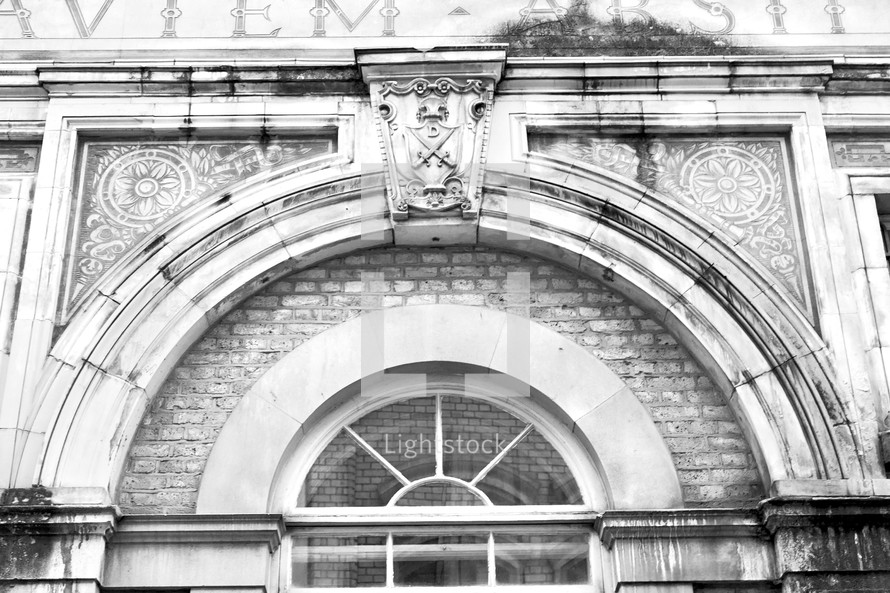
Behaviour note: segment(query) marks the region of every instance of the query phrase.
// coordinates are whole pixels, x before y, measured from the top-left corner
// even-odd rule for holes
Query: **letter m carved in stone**
[[[384,5],[379,12],[384,18],[383,36],[395,36],[395,31],[394,27],[395,19],[399,12],[395,5],[395,0],[371,0],[360,14],[354,19],[350,18],[342,7],[338,4],[337,0],[315,0],[315,6],[309,10],[315,21],[313,36],[318,37],[326,36],[325,18],[332,11],[349,32],[353,32],[370,13],[372,9],[382,1]]]

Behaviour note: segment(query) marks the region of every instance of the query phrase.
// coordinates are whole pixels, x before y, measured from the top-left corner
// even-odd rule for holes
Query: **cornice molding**
[[[270,552],[274,552],[279,546],[286,531],[286,526],[280,515],[159,515],[157,516],[127,516],[120,521],[111,540],[114,545],[125,545],[149,543],[201,544],[240,543],[262,543],[267,545]]]
[[[8,59],[0,65],[0,98],[44,98],[51,96],[192,96],[347,94],[364,95],[370,83],[421,72],[433,77],[453,75],[456,67],[467,76],[500,80],[496,94],[601,95],[684,93],[718,94],[752,92],[786,93],[795,92],[875,94],[890,93],[890,57],[883,55],[849,57],[845,55],[783,56],[673,56],[661,57],[507,58],[505,45],[486,45],[418,50],[391,48],[356,50],[352,59],[306,60],[283,59],[242,61],[226,54],[214,59],[131,59],[125,55],[118,59],[97,62],[88,55],[67,57],[65,62]]]
[[[669,539],[682,538],[716,538],[721,537],[762,539],[765,534],[756,509],[683,509],[681,510],[647,511],[606,511],[595,522],[594,528],[607,548],[611,549],[618,540],[652,539],[663,538]]]

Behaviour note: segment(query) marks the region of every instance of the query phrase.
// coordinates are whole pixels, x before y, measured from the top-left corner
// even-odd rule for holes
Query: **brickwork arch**
[[[292,475],[285,469],[298,442],[334,396],[359,382],[392,368],[425,363],[455,363],[511,376],[519,367],[510,355],[517,341],[528,335],[529,354],[528,385],[552,404],[563,423],[590,449],[606,489],[607,500],[593,498],[595,504],[621,509],[676,508],[684,506],[679,481],[668,449],[648,413],[625,382],[600,361],[560,334],[523,318],[486,308],[458,305],[437,304],[390,308],[362,315],[327,330],[294,349],[266,372],[243,398],[223,428],[207,462],[198,495],[197,513],[258,513],[287,511],[287,500],[296,500],[293,481],[276,477]],[[238,479],[232,480],[235,467]]]
[[[335,257],[280,279],[237,305],[192,345],[167,378],[139,425],[125,468],[117,504],[127,513],[150,514],[193,513],[208,454],[244,394],[267,372],[294,349],[363,312],[380,308],[441,304],[483,307],[509,313],[516,307],[534,323],[550,329],[585,350],[623,380],[646,409],[671,452],[687,507],[752,506],[765,495],[751,450],[725,398],[689,352],[657,321],[607,284],[535,256],[480,246],[459,245],[450,247],[380,247]],[[325,443],[325,434],[302,440],[292,456],[312,458],[316,453],[304,451],[305,443]],[[517,278],[528,278],[527,289],[517,293]],[[361,406],[375,405],[368,397],[350,401]],[[314,431],[330,417],[322,413],[320,421],[310,421]],[[526,365],[518,364],[512,375],[523,377]],[[365,286],[361,277],[376,278]],[[298,484],[300,477],[282,483]],[[374,395],[385,400],[389,392]],[[520,416],[538,417],[535,411]],[[565,416],[561,425],[572,426]]]
[[[712,372],[732,404],[750,440],[766,485],[780,479],[845,478],[875,475],[877,463],[863,454],[848,418],[849,395],[836,385],[824,344],[759,273],[721,235],[630,182],[600,172],[580,171],[549,163],[530,170],[531,184],[494,172],[488,177],[477,236],[480,243],[533,253],[614,283],[615,287],[654,312]],[[55,486],[95,486],[114,489],[138,422],[175,362],[202,333],[243,298],[288,273],[355,248],[389,244],[393,241],[380,176],[360,172],[357,166],[345,165],[234,189],[203,212],[180,217],[161,230],[162,235],[123,263],[75,317],[54,347],[39,387],[40,406],[29,422],[29,438],[19,458],[18,482]],[[507,213],[529,211],[533,222],[524,241],[514,242],[507,232]]]

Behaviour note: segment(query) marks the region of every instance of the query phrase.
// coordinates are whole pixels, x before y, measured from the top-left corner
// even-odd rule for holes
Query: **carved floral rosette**
[[[789,187],[787,165],[781,140],[732,140],[700,141],[669,138],[640,138],[630,142],[615,138],[551,135],[543,134],[529,139],[532,150],[589,163],[635,180],[686,206],[722,229],[736,240],[738,244],[776,277],[786,290],[812,313],[809,274],[805,264],[802,234],[798,220],[795,198]]]
[[[388,191],[393,219],[406,220],[410,212],[438,215],[458,211],[466,218],[478,215],[480,182],[483,170],[484,144],[487,135],[492,101],[491,86],[479,79],[456,80],[442,77],[432,81],[425,78],[415,78],[409,81],[386,81],[379,84],[375,96],[389,184]]]
[[[63,323],[100,277],[147,235],[174,215],[234,183],[259,172],[332,152],[335,146],[330,138],[319,137],[287,139],[266,144],[255,141],[195,141],[127,143],[88,142],[84,146],[81,158],[82,166],[75,225],[66,268],[66,285],[61,305]]]

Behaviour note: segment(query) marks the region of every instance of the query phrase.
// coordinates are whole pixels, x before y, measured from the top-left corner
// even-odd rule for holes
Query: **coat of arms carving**
[[[445,77],[431,81],[425,78],[416,78],[408,82],[386,81],[379,86],[377,101],[388,168],[391,209],[394,219],[407,219],[409,212],[437,214],[455,211],[466,217],[475,217],[478,212],[479,181],[482,173],[483,148],[490,115],[492,92],[481,79],[471,79],[461,82]]]

